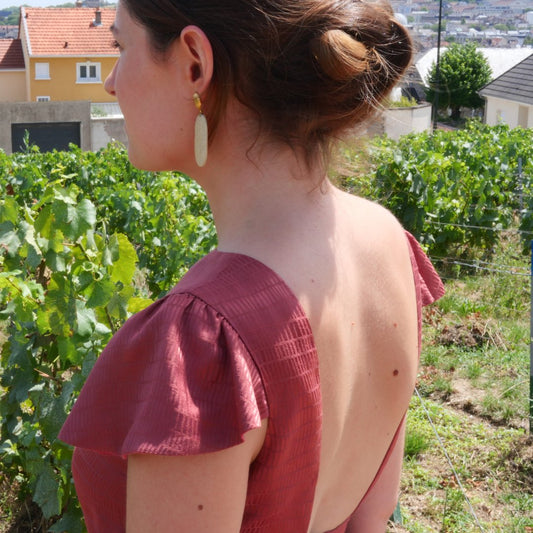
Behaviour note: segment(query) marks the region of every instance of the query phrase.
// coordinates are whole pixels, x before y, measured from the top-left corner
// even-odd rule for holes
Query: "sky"
[[[31,7],[46,7],[50,5],[58,4],[63,3],[62,0],[55,2],[52,0],[0,0],[0,9],[4,9],[4,8],[16,6],[27,5]]]
[[[55,2],[48,0],[0,0],[0,9],[3,9],[7,7],[20,6],[24,5],[32,7],[47,7]],[[57,2],[60,3],[62,2]]]
[[[12,7],[17,7],[22,5],[26,5],[32,7],[46,7],[50,6],[61,5],[67,2],[75,2],[75,0],[0,0],[0,10],[5,8]]]

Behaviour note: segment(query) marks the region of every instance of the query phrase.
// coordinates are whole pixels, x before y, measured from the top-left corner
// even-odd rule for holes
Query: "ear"
[[[201,94],[206,90],[211,81],[213,73],[213,54],[211,44],[203,31],[198,26],[189,25],[182,30],[179,41],[182,48],[181,52],[182,56],[185,60],[186,71],[185,73],[186,79],[192,86],[192,90]]]

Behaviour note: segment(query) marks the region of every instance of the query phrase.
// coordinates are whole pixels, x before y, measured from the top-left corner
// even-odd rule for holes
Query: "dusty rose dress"
[[[76,447],[72,465],[76,488],[89,533],[117,533],[125,531],[127,455],[135,453],[174,455],[199,454],[223,449],[241,443],[243,433],[259,426],[262,419],[269,418],[265,444],[252,465],[241,531],[249,533],[306,533],[309,523],[319,465],[321,430],[321,400],[318,359],[309,323],[297,299],[284,282],[269,268],[249,256],[214,251],[197,263],[168,295],[129,319],[110,342],[98,360],[58,438]],[[413,238],[408,236],[419,308],[442,295],[442,284],[429,261]],[[335,533],[344,532],[347,522],[334,529]]]

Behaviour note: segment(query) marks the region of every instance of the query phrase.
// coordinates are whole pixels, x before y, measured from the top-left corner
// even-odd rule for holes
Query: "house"
[[[7,102],[13,102],[20,101],[20,96],[24,94],[26,85],[25,76],[25,66],[22,45],[20,39],[0,39],[0,101]]]
[[[478,93],[486,99],[485,122],[491,126],[503,121],[511,127],[533,128],[533,51],[529,56],[481,89]]]
[[[79,1],[76,8],[38,8],[22,7],[17,39],[0,39],[0,148],[9,153],[21,149],[27,131],[31,142],[37,144],[43,151],[55,149],[67,149],[71,142],[85,150],[98,149],[112,139],[126,141],[120,109],[115,97],[105,91],[104,82],[117,60],[118,51],[113,45],[113,39],[109,29],[115,18],[115,9],[82,7]]]
[[[70,8],[39,8],[21,7],[19,37],[22,44],[26,73],[26,93],[22,99],[29,102],[86,100],[96,103],[116,102],[116,99],[105,91],[103,83],[111,71],[119,53],[113,45],[113,39],[109,29],[115,18],[115,9],[78,7]]]
[[[17,38],[18,34],[18,26],[14,25],[0,25],[0,39],[12,39]]]

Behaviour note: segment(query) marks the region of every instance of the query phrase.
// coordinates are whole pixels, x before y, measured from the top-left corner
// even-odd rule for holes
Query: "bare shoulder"
[[[347,218],[344,222],[350,229],[351,236],[357,244],[360,253],[365,251],[373,256],[378,255],[383,260],[391,259],[396,261],[401,257],[408,257],[407,241],[404,229],[396,217],[386,208],[375,202],[340,191],[339,199],[344,206],[342,216]]]

